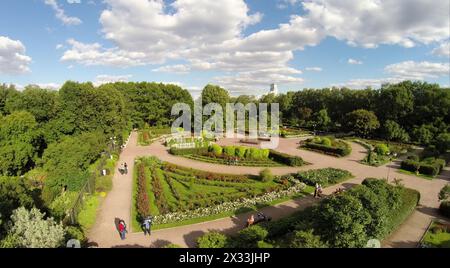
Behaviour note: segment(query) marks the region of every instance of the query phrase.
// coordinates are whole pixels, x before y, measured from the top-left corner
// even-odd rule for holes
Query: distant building
[[[278,95],[278,89],[277,84],[271,84],[269,95],[270,94]]]

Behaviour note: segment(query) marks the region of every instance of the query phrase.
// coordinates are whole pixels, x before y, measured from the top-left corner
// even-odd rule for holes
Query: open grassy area
[[[78,215],[78,222],[81,227],[85,233],[93,226],[96,220],[97,212],[98,209],[101,202],[101,196],[97,194],[93,194],[95,195],[89,195],[85,197],[85,200],[82,209]]]
[[[288,192],[296,184],[285,178],[278,178],[264,182],[257,177],[221,174],[217,174],[184,168],[172,164],[162,163],[153,158],[138,159],[137,168],[141,165],[145,166],[146,193],[149,204],[149,213],[153,216],[160,216],[184,214],[204,208],[211,209],[224,204],[233,204],[229,209],[204,214],[193,214],[192,218],[185,217],[181,220],[165,221],[159,224],[155,223],[155,229],[166,228],[212,220],[242,213],[302,196],[313,191],[312,187],[307,187],[297,192]],[[133,187],[132,222],[133,231],[140,231],[139,196],[144,196],[139,191],[138,183],[141,175],[135,171]],[[286,191],[286,195],[279,194],[265,202],[249,205],[245,203],[241,206],[234,204],[245,198],[254,198],[280,192]]]
[[[441,248],[450,248],[450,225],[437,222],[433,222],[430,227],[427,231],[424,237],[422,242],[422,246],[426,247]]]

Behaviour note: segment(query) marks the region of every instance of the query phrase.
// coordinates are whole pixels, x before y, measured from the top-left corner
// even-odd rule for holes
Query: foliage
[[[353,175],[349,172],[345,170],[338,169],[332,168],[327,168],[323,169],[309,170],[307,171],[299,172],[295,177],[302,182],[310,186],[314,186],[318,183],[324,187],[338,183],[339,183],[352,177]]]
[[[56,248],[62,246],[64,242],[65,233],[65,229],[62,224],[56,223],[52,218],[44,219],[45,215],[35,208],[28,210],[23,207],[20,207],[14,211],[11,217],[12,223],[7,235],[14,237],[15,243],[14,247],[35,248]]]
[[[401,169],[412,172],[427,175],[433,177],[439,174],[445,166],[446,163],[444,159],[428,158],[421,161],[418,161],[410,159],[409,159],[402,161],[401,165]]]
[[[450,201],[443,201],[442,203],[441,201],[439,208],[439,212],[443,215],[448,218],[450,218]]]
[[[385,139],[389,141],[408,142],[410,139],[409,134],[396,122],[391,120],[387,120],[384,124],[383,129],[383,134]]]
[[[238,232],[237,236],[233,238],[234,241],[236,245],[236,247],[243,248],[255,248],[257,247],[257,243],[264,240],[267,236],[268,235],[268,231],[264,228],[259,225],[253,225],[249,227],[242,230]]]
[[[274,178],[274,177],[270,169],[266,168],[267,169],[263,169],[260,173],[261,180],[264,182],[268,182],[273,180]]]
[[[382,155],[388,155],[390,152],[389,148],[386,144],[380,143],[375,146],[375,150],[374,150],[377,154]]]
[[[301,147],[314,151],[338,157],[348,156],[351,152],[351,146],[347,143],[341,140],[333,139],[326,137],[322,138],[316,137],[312,139],[308,139],[303,143]]]
[[[227,246],[228,242],[228,238],[224,235],[218,232],[210,232],[205,234],[197,239],[198,247],[201,248],[224,248]]]
[[[294,167],[301,166],[305,165],[305,161],[300,157],[296,156],[292,156],[287,154],[281,153],[274,150],[270,150],[269,157],[270,158],[275,161],[278,162]]]
[[[446,151],[450,149],[450,133],[441,133],[436,137],[435,144],[436,149],[440,150],[438,151],[442,153],[448,152]]]
[[[288,246],[288,247],[293,248],[325,248],[327,247],[325,243],[321,241],[321,237],[313,234],[313,230],[309,229],[311,230],[300,231],[296,231],[289,237]]]
[[[97,214],[97,211],[100,204],[100,198],[98,195],[94,194],[95,195],[88,195],[84,197],[85,199],[82,207],[77,217],[77,220],[82,230],[86,232],[91,229],[95,222]]]
[[[363,109],[359,109],[347,114],[348,119],[347,124],[348,130],[353,131],[358,135],[365,137],[369,136],[374,131],[380,127],[380,124],[376,115],[372,111],[368,111]]]
[[[78,196],[78,192],[65,192],[60,195],[51,203],[49,207],[52,215],[55,219],[59,220],[63,220],[64,218],[72,207],[76,200]]]
[[[440,191],[438,197],[440,201],[444,201],[450,199],[450,184],[446,184]]]
[[[222,155],[223,149],[220,145],[214,144],[210,146],[209,150],[214,153],[214,154],[216,157],[220,157]]]

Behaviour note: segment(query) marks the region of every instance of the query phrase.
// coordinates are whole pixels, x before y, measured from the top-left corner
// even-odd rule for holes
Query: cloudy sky
[[[0,5],[0,83],[11,83],[21,86],[32,84],[55,88],[67,80],[92,81],[97,84],[113,81],[149,81],[177,83],[196,95],[205,84],[212,83],[229,89],[233,95],[244,94],[258,95],[267,91],[270,83],[277,83],[282,91],[313,87],[346,86],[355,88],[376,87],[385,82],[395,82],[405,79],[422,80],[450,86],[450,46],[450,1],[444,0],[213,0],[1,0]]]

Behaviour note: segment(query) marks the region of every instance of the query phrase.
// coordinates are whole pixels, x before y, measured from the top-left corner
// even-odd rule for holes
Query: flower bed
[[[318,183],[324,187],[342,182],[353,177],[351,173],[345,170],[338,169],[332,168],[326,168],[324,169],[310,170],[298,173],[295,177],[296,178],[307,185],[314,186]]]
[[[297,194],[301,192],[305,189],[305,184],[298,182],[294,182],[294,186],[287,189],[276,192],[272,192],[264,194],[260,196],[252,198],[244,198],[240,200],[229,202],[225,202],[219,205],[210,207],[200,208],[195,210],[183,212],[169,213],[168,214],[155,216],[154,221],[155,224],[164,224],[178,222],[186,220],[219,214],[229,211],[235,211],[241,208],[257,206],[256,205],[260,204],[269,203],[279,199],[291,196]]]

